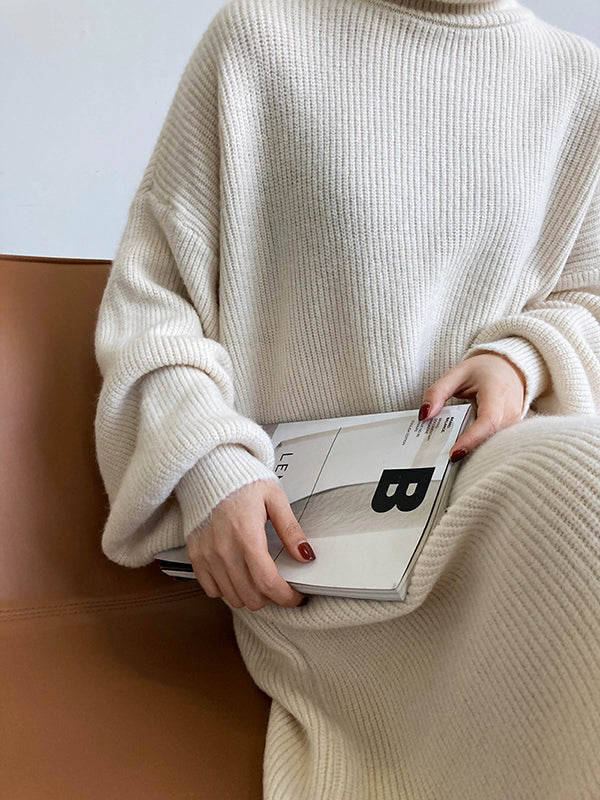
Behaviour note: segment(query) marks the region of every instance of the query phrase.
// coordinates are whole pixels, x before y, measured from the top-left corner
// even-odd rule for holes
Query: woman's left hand
[[[426,420],[435,416],[450,397],[475,401],[477,406],[477,418],[457,440],[450,452],[450,459],[455,462],[463,458],[496,432],[515,423],[521,419],[525,392],[525,378],[517,368],[503,356],[490,352],[469,357],[444,374],[440,379],[425,391],[418,419]]]

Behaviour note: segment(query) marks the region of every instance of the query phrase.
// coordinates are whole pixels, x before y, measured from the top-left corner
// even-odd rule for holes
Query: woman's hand
[[[270,603],[291,607],[299,605],[304,599],[303,595],[294,590],[280,575],[268,551],[265,529],[267,518],[271,520],[276,532],[290,554],[297,560],[303,562],[314,560],[314,554],[291,508],[284,491],[273,481],[261,480],[246,485],[224,498],[213,510],[208,520],[189,535],[187,543],[187,551],[197,579],[209,597],[222,597],[234,608],[246,607],[254,611]]]
[[[525,378],[517,368],[505,357],[495,353],[483,353],[466,359],[443,375],[439,380],[427,389],[423,397],[423,404],[419,413],[419,419],[425,420],[435,416],[450,397],[477,401],[477,418],[459,438],[451,449],[450,457],[453,462],[463,458],[496,432],[515,423],[521,419],[525,390]]]

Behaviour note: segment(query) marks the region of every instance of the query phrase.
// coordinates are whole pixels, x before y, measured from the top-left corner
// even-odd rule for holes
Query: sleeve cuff
[[[534,400],[549,389],[551,380],[549,371],[537,348],[525,339],[516,336],[501,339],[494,342],[480,344],[472,348],[466,353],[465,358],[488,352],[495,353],[503,356],[518,368],[525,377],[525,393],[521,417],[525,416]]]
[[[227,443],[214,448],[198,461],[180,480],[175,490],[182,514],[183,535],[186,542],[193,530],[205,521],[219,502],[231,493],[245,485],[260,480],[279,480],[273,471],[267,467],[243,446],[235,443]]]

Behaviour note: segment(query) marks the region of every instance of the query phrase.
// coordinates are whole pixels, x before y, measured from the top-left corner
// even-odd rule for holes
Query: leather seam
[[[205,596],[204,592],[199,587],[169,592],[157,592],[120,598],[114,597],[92,600],[61,602],[46,606],[32,606],[4,609],[0,609],[0,621],[4,620],[8,621],[15,620],[77,615],[81,614],[100,613],[117,609],[133,608],[146,605],[154,605],[172,602],[196,596]]]

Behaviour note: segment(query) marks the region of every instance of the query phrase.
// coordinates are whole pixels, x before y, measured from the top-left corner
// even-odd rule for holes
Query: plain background
[[[69,258],[113,258],[126,220],[128,209],[154,145],[185,64],[206,27],[226,0],[0,0],[0,111],[2,122],[0,134],[0,253]],[[523,0],[538,16],[559,27],[580,34],[600,46],[600,3],[596,0]]]

